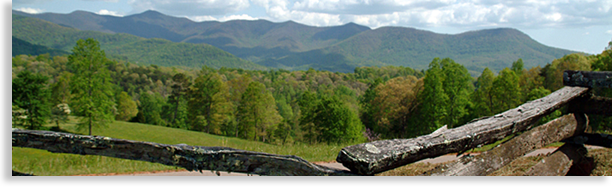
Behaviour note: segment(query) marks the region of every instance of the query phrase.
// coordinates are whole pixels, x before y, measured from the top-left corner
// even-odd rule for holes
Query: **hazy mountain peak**
[[[166,15],[160,12],[153,10],[145,10],[147,11],[143,11],[145,12],[130,15],[129,17],[148,17],[152,18],[167,17],[172,17],[167,15]]]
[[[70,14],[55,14],[49,13],[33,15],[12,10],[21,15],[43,19],[61,25],[86,30],[120,33],[126,33],[146,38],[161,38],[176,42],[205,43],[220,48],[237,56],[264,65],[287,69],[301,69],[310,67],[335,71],[352,71],[356,66],[385,65],[397,65],[420,69],[427,68],[427,64],[435,57],[445,58],[449,57],[466,66],[472,75],[479,74],[485,66],[495,70],[506,67],[519,58],[523,59],[526,67],[542,65],[573,51],[552,48],[541,44],[515,28],[495,28],[472,31],[456,34],[440,34],[430,31],[407,27],[387,26],[374,29],[351,22],[342,25],[321,27],[309,26],[294,21],[276,22],[265,20],[233,20],[224,22],[212,21],[194,22],[186,18],[174,17],[152,10],[124,17],[108,17],[82,11],[76,11]]]

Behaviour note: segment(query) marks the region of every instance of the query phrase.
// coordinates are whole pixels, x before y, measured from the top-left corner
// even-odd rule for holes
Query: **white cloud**
[[[240,14],[242,15],[233,15],[221,17],[219,20],[220,21],[225,22],[223,21],[234,20],[258,20],[258,18],[255,18],[245,14]]]
[[[304,12],[310,12],[325,13],[331,15],[339,15],[347,20],[345,22],[351,21],[367,25],[371,27],[396,23],[411,26],[441,26],[464,27],[512,26],[533,27],[572,27],[590,25],[608,25],[612,24],[612,1],[602,0],[589,0],[585,1],[575,0],[558,1],[554,0],[516,0],[512,1],[486,0],[459,1],[453,0],[419,0],[411,1],[389,0],[374,1],[366,0],[332,0],[328,1],[310,0],[300,0],[294,3],[290,12],[297,10]]]
[[[120,0],[82,0],[85,1],[97,1],[110,2],[115,3],[119,1]]]
[[[211,16],[189,16],[185,18],[187,18],[197,22],[208,21],[219,21],[223,22],[231,20],[258,20],[259,18],[252,17],[248,15],[244,14],[240,14],[242,15],[233,15],[225,16],[218,18]]]
[[[31,8],[27,7],[25,8],[20,8],[16,9],[16,10],[27,13],[32,14],[38,14],[43,12],[43,10],[39,9]]]
[[[612,30],[607,30],[606,33],[608,34],[612,34]]]
[[[138,13],[148,10],[156,10],[166,14],[175,15],[184,15],[192,20],[199,21],[213,20],[224,21],[235,19],[256,19],[250,12],[252,6],[264,8],[266,16],[257,15],[261,19],[266,19],[277,22],[291,20],[304,24],[319,26],[341,25],[349,22],[353,22],[374,28],[390,25],[397,25],[413,27],[446,27],[475,29],[485,27],[553,28],[564,27],[581,27],[593,25],[612,25],[612,1],[606,0],[508,0],[414,0],[410,1],[400,0],[255,0],[183,0],[179,1],[163,0],[129,0],[128,4],[132,5],[133,13]]]
[[[194,21],[198,22],[207,21],[218,21],[218,19],[212,16],[208,16],[206,15],[204,16],[186,16],[186,18],[187,18]]]
[[[96,13],[100,15],[108,15],[120,17],[124,16],[120,14],[115,11],[111,11],[104,9],[101,10],[97,12]]]
[[[177,15],[197,16],[206,15],[222,15],[246,9],[250,6],[249,0],[183,0],[179,1],[163,0],[129,0],[128,3],[133,7],[133,12],[138,13],[148,10],[155,10],[166,14]]]

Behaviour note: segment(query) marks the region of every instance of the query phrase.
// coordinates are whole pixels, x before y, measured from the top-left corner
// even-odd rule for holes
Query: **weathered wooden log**
[[[603,87],[612,88],[612,72],[608,71],[580,71],[566,70],[563,74],[563,84],[566,86],[576,86],[593,88],[596,87]]]
[[[575,113],[596,114],[603,115],[612,116],[612,98],[608,98],[599,96],[595,96],[592,94],[589,94],[582,96],[575,99],[569,103],[569,109],[568,107],[570,113]]]
[[[584,144],[598,146],[610,148],[612,148],[612,135],[604,134],[598,134],[585,133],[578,135],[571,138],[565,139],[560,142],[562,142],[576,144]]]
[[[41,149],[56,153],[68,153],[86,155],[98,155],[119,158],[152,162],[185,168],[190,171],[200,171],[204,170],[234,172],[264,175],[298,175],[302,176],[321,175],[355,175],[348,171],[335,169],[311,163],[297,156],[279,155],[241,150],[225,147],[209,147],[182,145],[173,145],[118,139],[100,136],[89,136],[55,132],[12,129],[12,147],[25,147]]]
[[[588,88],[576,87],[565,87],[547,96],[524,104],[518,107],[496,115],[469,123],[459,127],[442,131],[438,134],[432,135],[426,135],[409,139],[401,139],[383,140],[350,146],[343,148],[340,152],[336,160],[355,173],[369,175],[378,173],[408,164],[427,158],[431,158],[450,153],[464,151],[500,140],[509,135],[518,132],[526,130],[531,127],[543,117],[547,115],[566,104],[573,99],[587,92]]]
[[[529,176],[565,176],[569,172],[572,165],[576,165],[586,156],[587,152],[586,148],[582,145],[574,144],[565,144],[559,148],[549,156],[544,158],[535,165],[530,168],[524,175]]]
[[[425,175],[440,176],[481,176],[489,174],[510,163],[515,159],[520,157],[533,150],[547,145],[554,142],[583,133],[586,128],[588,122],[587,117],[583,114],[568,114],[545,124],[534,128],[517,136],[498,146],[477,156],[465,156],[452,163],[447,164],[437,167],[433,170],[425,173]]]

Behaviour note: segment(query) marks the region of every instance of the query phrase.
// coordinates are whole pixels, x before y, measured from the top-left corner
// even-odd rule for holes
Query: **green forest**
[[[80,120],[78,126],[84,130],[103,129],[112,121],[128,121],[189,130],[280,145],[301,143],[314,144],[357,143],[381,139],[410,138],[429,133],[445,125],[449,128],[457,127],[477,118],[493,115],[518,106],[528,101],[540,98],[563,87],[562,76],[564,70],[612,71],[612,42],[598,55],[570,54],[549,63],[542,67],[525,68],[522,58],[512,62],[512,66],[495,73],[487,68],[476,78],[471,76],[466,67],[449,58],[433,58],[425,71],[400,66],[358,67],[351,73],[330,72],[311,69],[300,71],[274,70],[248,70],[237,68],[213,68],[205,66],[201,68],[167,67],[155,65],[144,65],[108,56],[95,39],[77,40],[69,54],[55,55],[15,55],[12,59],[12,126],[30,129],[59,129],[59,127],[45,128],[44,124],[65,122],[68,116],[77,116]],[[612,119],[594,115],[589,117],[592,131],[611,131]],[[612,91],[605,89],[595,89],[597,95],[612,97]],[[556,112],[540,121],[546,121],[559,116],[562,112]],[[155,43],[155,39],[142,42]]]

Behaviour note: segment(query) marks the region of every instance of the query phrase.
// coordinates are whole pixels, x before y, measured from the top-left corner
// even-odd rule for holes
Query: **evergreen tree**
[[[70,83],[71,92],[73,97],[71,101],[75,114],[83,117],[78,124],[78,129],[89,128],[89,135],[92,135],[92,126],[101,127],[113,121],[114,117],[113,111],[115,107],[114,98],[112,92],[112,81],[106,64],[107,60],[104,51],[100,49],[99,42],[89,37],[87,40],[78,39],[77,44],[73,49],[72,53],[69,57],[68,65],[74,73]]]
[[[169,113],[168,118],[168,125],[177,128],[182,127],[186,127],[187,117],[186,105],[187,103],[186,95],[189,90],[189,87],[191,83],[189,77],[182,73],[176,73],[172,78],[173,83],[171,87],[172,89],[171,93],[168,97],[168,103],[167,112],[165,109],[165,112]]]
[[[50,115],[49,92],[46,86],[49,79],[47,77],[37,73],[32,73],[28,70],[20,72],[17,76],[17,78],[12,80],[12,104],[24,110],[20,116],[23,117],[17,122],[22,122],[25,127],[32,130],[39,129],[46,122]]]

